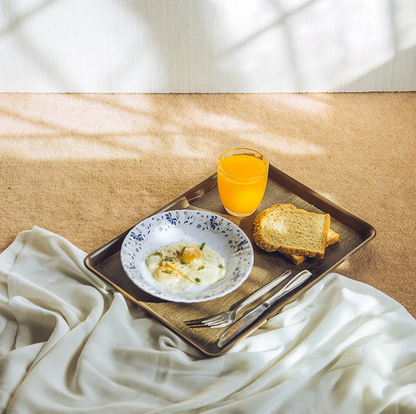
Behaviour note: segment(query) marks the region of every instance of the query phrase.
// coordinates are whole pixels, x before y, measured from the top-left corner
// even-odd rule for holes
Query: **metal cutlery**
[[[236,320],[236,316],[239,311],[246,306],[259,298],[287,279],[290,275],[292,271],[288,270],[281,275],[258,290],[249,296],[235,308],[231,310],[222,313],[205,319],[199,319],[191,321],[186,322],[187,325],[191,327],[199,327],[204,326],[212,328],[222,328],[230,325]]]
[[[217,345],[221,348],[228,344],[231,340],[239,334],[249,326],[256,320],[276,302],[285,295],[299,286],[309,278],[312,274],[310,271],[304,270],[297,274],[290,282],[286,284],[284,288],[264,302],[242,317],[225,331],[220,338]]]

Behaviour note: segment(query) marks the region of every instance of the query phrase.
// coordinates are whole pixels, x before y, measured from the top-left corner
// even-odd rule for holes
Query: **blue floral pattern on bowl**
[[[231,292],[243,283],[250,273],[253,264],[254,256],[252,246],[246,234],[235,224],[223,217],[207,212],[192,210],[174,210],[152,216],[139,223],[128,233],[123,242],[120,254],[122,265],[128,277],[141,289],[154,296],[169,301],[191,303],[211,300],[225,295]],[[165,246],[182,241],[188,241],[203,243],[217,251],[225,260],[227,271],[226,277],[213,285],[206,287],[196,285],[184,292],[170,292],[161,288],[148,272],[145,265],[145,257],[149,251],[156,251]]]

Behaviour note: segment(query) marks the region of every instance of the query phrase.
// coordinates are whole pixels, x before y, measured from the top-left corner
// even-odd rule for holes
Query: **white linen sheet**
[[[83,260],[86,254],[61,237],[36,227],[19,234],[13,244],[0,255],[0,411],[7,414],[45,413],[290,413],[416,413],[416,321],[400,304],[374,288],[333,273],[325,278],[251,336],[242,341],[224,356],[209,359],[141,309],[129,302],[84,267]]]

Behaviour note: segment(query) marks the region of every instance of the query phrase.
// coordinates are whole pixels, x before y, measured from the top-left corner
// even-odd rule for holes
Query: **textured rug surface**
[[[415,252],[416,224],[416,93],[380,93],[374,94],[298,94],[174,95],[0,94],[0,214],[1,220],[0,251],[4,250],[20,232],[38,226],[59,234],[84,251],[91,252],[215,172],[217,158],[225,150],[238,145],[251,146],[263,152],[275,166],[374,226],[378,232],[376,238],[340,266],[337,272],[375,287],[398,301],[416,317],[416,268],[413,256]]]

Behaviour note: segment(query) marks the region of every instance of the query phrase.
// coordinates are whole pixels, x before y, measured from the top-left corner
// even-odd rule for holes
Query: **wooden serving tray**
[[[84,262],[87,268],[108,282],[129,299],[143,308],[183,338],[191,343],[207,356],[218,356],[227,352],[241,340],[249,335],[282,310],[283,307],[301,295],[346,259],[375,237],[376,232],[373,227],[274,167],[270,165],[268,182],[265,195],[257,211],[251,216],[242,219],[228,215],[222,205],[218,192],[216,173],[153,214],[178,209],[199,209],[211,211],[229,219],[239,226],[246,233],[253,245],[254,255],[254,265],[248,278],[239,288],[224,297],[201,303],[178,303],[165,301],[148,294],[135,285],[123,271],[120,259],[120,251],[122,243],[130,229],[126,231],[88,255]],[[268,253],[260,249],[253,243],[252,232],[252,223],[257,214],[266,208],[279,203],[290,203],[299,208],[318,213],[327,213],[331,215],[331,228],[340,235],[340,241],[327,248],[324,259],[308,259],[298,267],[278,253]],[[292,270],[292,277],[303,269],[308,269],[313,275],[307,284],[298,288],[268,311],[257,321],[222,349],[218,348],[217,341],[226,328],[221,329],[201,328],[190,328],[184,322],[216,314],[229,309],[249,295],[288,269]],[[266,299],[267,295],[241,311],[239,317]],[[275,288],[268,296],[276,292]]]

